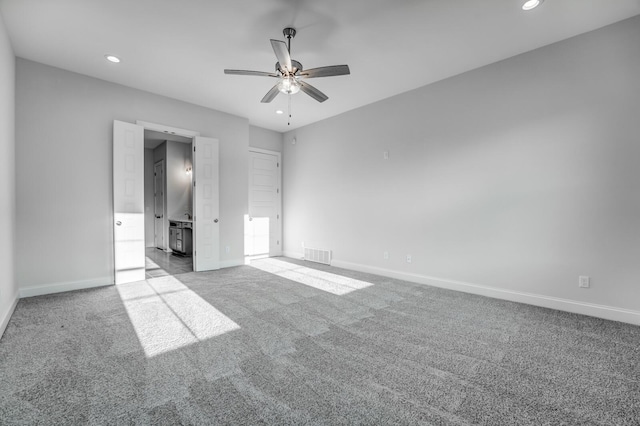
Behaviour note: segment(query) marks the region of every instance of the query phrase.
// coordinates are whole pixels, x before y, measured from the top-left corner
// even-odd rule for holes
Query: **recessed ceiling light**
[[[280,115],[284,113],[284,111],[282,110],[276,110],[276,112],[275,110],[276,114]]]
[[[523,4],[522,9],[526,11],[531,10],[535,8],[541,4],[544,0],[528,0]]]
[[[113,55],[105,55],[105,58],[109,61],[114,63],[118,63],[121,62],[120,58],[117,57]]]

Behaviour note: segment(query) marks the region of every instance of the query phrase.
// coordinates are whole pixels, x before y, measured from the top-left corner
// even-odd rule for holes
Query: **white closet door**
[[[219,269],[219,169],[218,165],[219,157],[219,140],[210,138],[198,136],[194,138],[193,168],[194,184],[194,255],[194,271],[203,271]]]
[[[144,127],[119,121],[114,121],[113,132],[113,187],[114,217],[114,246],[115,284],[145,280],[145,247],[144,224]]]
[[[280,163],[279,155],[274,153],[255,151],[249,151],[249,215],[251,221],[249,225],[249,235],[251,251],[250,255],[256,255],[267,254],[271,256],[281,256],[281,224]]]

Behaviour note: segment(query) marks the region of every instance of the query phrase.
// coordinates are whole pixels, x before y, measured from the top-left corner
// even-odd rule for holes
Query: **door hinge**
[[[194,153],[196,151],[196,147],[194,145],[193,149]]]
[[[279,195],[279,189],[278,187],[277,192]]]
[[[277,167],[279,167],[279,161],[277,164]]]
[[[280,217],[279,218],[279,213],[277,216],[278,221]]]
[[[277,242],[277,245],[279,245],[279,239]]]
[[[194,181],[193,184],[194,188],[196,185],[196,181]]]

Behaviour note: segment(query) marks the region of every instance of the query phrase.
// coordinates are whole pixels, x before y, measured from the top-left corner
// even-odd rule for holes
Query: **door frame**
[[[192,138],[196,136],[201,136],[200,132],[193,131],[185,129],[177,128],[160,124],[154,123],[138,120],[137,119],[135,124],[141,126],[146,130],[151,130],[179,136],[183,136],[188,138]]]
[[[283,228],[282,199],[282,154],[281,152],[258,148],[249,147],[248,151],[249,155],[251,152],[277,156],[278,172],[277,176],[278,180],[277,185],[278,189],[276,202],[279,216],[278,223],[277,237],[279,242],[278,249],[275,253],[269,253],[269,257],[277,256],[281,256],[283,252],[283,245],[282,232]],[[248,182],[251,182],[250,178],[251,172],[251,167],[248,167]],[[248,197],[251,197],[251,188],[248,188]],[[248,200],[248,210],[250,209],[250,200]],[[250,217],[249,210],[247,213]]]

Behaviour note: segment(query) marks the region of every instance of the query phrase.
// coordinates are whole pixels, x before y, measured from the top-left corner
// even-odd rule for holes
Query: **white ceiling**
[[[290,130],[491,63],[640,14],[640,0],[546,0],[538,9],[528,12],[521,11],[522,0],[188,0],[0,0],[0,7],[16,56],[245,117],[254,125],[279,131]],[[321,104],[301,93],[292,97],[293,116],[291,126],[287,126],[287,115],[275,115],[275,109],[287,110],[287,97],[281,94],[270,104],[260,104],[261,97],[275,84],[272,78],[224,75],[224,68],[273,71],[276,60],[268,39],[283,39],[282,28],[292,26],[299,31],[292,43],[292,57],[302,63],[305,69],[328,65],[349,64],[352,75],[308,80],[330,98]],[[103,57],[108,53],[122,57],[121,64],[108,63]]]

